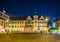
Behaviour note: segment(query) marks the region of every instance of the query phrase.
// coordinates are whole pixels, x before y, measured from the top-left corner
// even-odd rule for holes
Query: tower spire
[[[7,13],[6,12],[3,7],[3,13]]]
[[[37,8],[35,8],[34,13],[34,15],[38,15],[37,10]]]

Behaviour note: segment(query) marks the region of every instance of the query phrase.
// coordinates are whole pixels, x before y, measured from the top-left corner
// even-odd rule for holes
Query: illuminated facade
[[[10,33],[11,32],[23,32],[24,31],[25,23],[25,18],[21,17],[10,17],[9,26]]]
[[[24,31],[27,32],[32,32],[33,27],[32,24],[32,19],[29,15],[26,19]]]
[[[27,17],[9,17],[8,15],[2,13],[3,14],[2,16],[2,19],[6,19],[1,22],[0,20],[0,26],[3,25],[3,28],[5,28],[5,31],[12,33],[11,32],[42,32],[42,33],[47,33],[48,29],[47,25],[48,25],[48,18],[46,16],[40,16],[40,17],[38,17],[38,14],[35,8],[34,16],[27,16]],[[0,14],[1,14],[1,11]],[[3,15],[4,15],[4,16]],[[3,22],[4,21],[4,22]]]
[[[9,16],[7,15],[5,10],[3,8],[3,11],[0,11],[0,32],[5,32],[6,29],[8,25],[9,20]]]
[[[40,23],[39,25],[40,27],[39,26],[41,33],[45,33],[48,32],[48,18],[44,16],[41,16],[39,19],[39,23]]]

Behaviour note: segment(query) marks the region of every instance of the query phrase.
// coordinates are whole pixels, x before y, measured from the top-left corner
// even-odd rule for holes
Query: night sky
[[[1,11],[4,7],[5,9],[6,10],[8,15],[11,16],[29,16],[27,15],[33,16],[34,14],[34,9],[36,8],[39,16],[43,15],[51,17],[60,17],[60,1],[58,0],[0,0],[0,9]]]

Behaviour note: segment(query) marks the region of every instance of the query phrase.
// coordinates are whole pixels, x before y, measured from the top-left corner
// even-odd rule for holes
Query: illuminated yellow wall
[[[19,21],[17,20],[10,20],[9,25],[10,29],[11,27],[14,28],[19,28]]]
[[[25,26],[25,20],[20,20],[20,28],[24,28]]]
[[[48,20],[42,16],[39,20],[40,24],[39,23],[40,27],[40,31],[44,31],[47,32],[48,26],[47,28],[48,24],[47,25],[48,21]]]
[[[47,30],[47,23],[48,21],[47,22],[45,18],[43,18],[45,20],[37,19],[37,16],[36,19],[33,19],[33,20],[30,17],[28,17],[26,20],[11,20],[9,21],[9,26],[8,26],[9,28],[23,28],[24,29],[25,28],[25,23],[26,23],[27,19],[31,19],[32,20],[32,29],[33,31],[36,31],[37,29],[36,25],[37,25],[36,20],[39,22],[39,27],[41,32],[41,29],[44,29],[46,31]],[[35,18],[35,17],[34,17]]]

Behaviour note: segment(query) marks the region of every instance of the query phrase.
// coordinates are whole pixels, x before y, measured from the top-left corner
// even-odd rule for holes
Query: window
[[[33,21],[32,24],[34,23]]]
[[[1,12],[0,15],[1,16],[2,16]]]
[[[22,27],[24,27],[23,25]]]
[[[22,20],[22,25],[24,23]]]
[[[40,20],[45,20],[43,19],[42,19]]]

